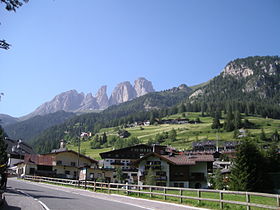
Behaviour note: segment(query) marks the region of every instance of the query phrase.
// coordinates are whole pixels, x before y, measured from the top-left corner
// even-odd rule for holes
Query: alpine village
[[[95,182],[129,184],[140,186],[160,186],[177,188],[204,189],[256,192],[280,194],[280,130],[280,58],[276,56],[259,57],[255,56],[233,60],[228,63],[219,75],[204,83],[191,87],[184,84],[167,90],[156,92],[151,82],[144,78],[137,78],[133,86],[128,82],[123,82],[117,85],[109,98],[106,92],[106,86],[102,86],[95,96],[71,90],[58,95],[52,100],[43,104],[27,116],[16,118],[6,115],[1,115],[1,139],[0,143],[1,157],[1,170],[10,177],[14,176],[23,179],[30,176],[56,178],[81,182],[86,180]],[[3,174],[2,183],[6,180]]]

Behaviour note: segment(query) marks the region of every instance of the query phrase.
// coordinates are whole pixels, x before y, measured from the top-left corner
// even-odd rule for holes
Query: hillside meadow
[[[178,149],[178,150],[191,149],[192,143],[193,141],[206,140],[206,139],[211,140],[227,141],[238,140],[243,140],[241,139],[234,139],[234,132],[225,132],[222,128],[219,132],[216,130],[211,128],[213,118],[208,116],[202,117],[200,112],[186,112],[185,115],[187,119],[193,120],[199,118],[202,123],[194,124],[164,124],[145,126],[138,126],[130,128],[125,128],[130,134],[131,132],[131,137],[136,137],[140,139],[141,143],[147,143],[149,139],[153,139],[158,134],[171,131],[173,128],[177,134],[176,141],[168,142],[172,146]],[[270,137],[274,131],[280,129],[280,120],[277,120],[269,118],[264,118],[252,116],[246,116],[242,115],[242,119],[247,119],[251,122],[254,123],[256,128],[252,129],[246,129],[247,135],[251,137],[256,139],[257,143],[262,144],[268,143],[262,141],[258,138],[260,134],[262,129],[265,131],[266,137]],[[91,149],[90,142],[94,140],[90,138],[81,142],[81,153],[82,153],[95,159],[100,159],[99,153],[109,151],[113,149],[112,147],[103,148],[99,149]],[[111,128],[105,128],[101,129],[98,135],[101,135],[105,132],[108,137],[113,135],[117,136],[117,130],[116,126]],[[162,119],[174,119],[183,118],[181,114],[175,114]],[[66,146],[70,149],[77,151],[79,149],[71,143]],[[219,122],[223,123],[223,119]]]

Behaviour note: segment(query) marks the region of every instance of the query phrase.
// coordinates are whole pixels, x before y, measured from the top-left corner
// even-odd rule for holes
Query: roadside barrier
[[[242,206],[246,206],[247,210],[251,210],[251,207],[256,207],[266,209],[276,209],[280,210],[280,195],[278,194],[257,193],[253,192],[231,191],[220,190],[198,189],[185,188],[142,185],[125,184],[117,183],[110,183],[91,181],[79,180],[63,179],[47,177],[33,176],[25,175],[23,179],[31,181],[39,182],[43,182],[62,185],[77,187],[82,187],[86,189],[91,189],[96,192],[98,189],[102,192],[111,193],[115,191],[122,192],[127,195],[135,195],[139,197],[142,194],[148,195],[148,197],[152,198],[156,196],[160,196],[166,201],[169,197],[174,198],[178,198],[180,203],[183,203],[183,200],[196,200],[199,206],[202,201],[214,202],[219,203],[220,209],[223,209],[225,204],[232,204]],[[255,202],[258,200],[263,200],[260,198],[267,198],[272,199],[267,203],[263,204],[260,202]],[[238,201],[230,199],[225,199],[225,197],[230,195],[238,197]]]

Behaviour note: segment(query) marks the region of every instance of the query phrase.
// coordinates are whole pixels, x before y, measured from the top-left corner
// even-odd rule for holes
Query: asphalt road
[[[125,196],[102,194],[104,193],[96,193],[84,190],[83,190],[40,183],[34,183],[13,178],[8,180],[6,197],[6,201],[0,209],[7,210],[78,210],[129,210],[133,209],[137,210],[150,209],[158,209],[165,210],[170,209],[174,210],[185,209],[199,209],[190,207],[179,205],[141,199],[132,198]]]

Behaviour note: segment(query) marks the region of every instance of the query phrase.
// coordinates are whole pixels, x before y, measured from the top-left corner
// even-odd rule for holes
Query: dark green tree
[[[260,140],[265,141],[267,140],[265,132],[263,128],[261,130],[260,137],[259,135]]]
[[[6,145],[4,139],[5,137],[4,132],[1,126],[0,127],[0,173],[4,171],[6,168],[8,160],[7,152],[6,151],[7,147],[7,143]]]
[[[242,126],[241,115],[239,111],[237,111],[239,110],[235,111],[234,116],[234,125],[235,129],[240,129]]]
[[[212,180],[213,184],[213,188],[219,190],[223,190],[225,187],[224,179],[222,173],[221,174],[221,169],[216,169],[213,175]]]
[[[231,105],[230,107],[227,111],[227,114],[226,119],[224,125],[224,129],[229,132],[229,131],[233,131],[235,126],[234,125],[234,117],[232,112]]]
[[[186,106],[182,103],[181,103],[178,108],[178,112],[181,113],[187,112],[186,111]]]
[[[105,132],[104,132],[102,136],[101,141],[101,142],[99,143],[104,144],[107,142],[107,136]]]
[[[173,142],[174,141],[176,141],[177,134],[174,128],[168,133],[168,135],[169,139]]]
[[[15,13],[16,9],[17,9],[23,5],[23,2],[27,3],[30,0],[22,0],[24,1],[18,0],[1,0],[0,3],[6,4],[5,5],[5,9],[9,11],[14,11]],[[10,48],[10,44],[8,43],[4,40],[0,40],[0,49],[3,49],[8,50]]]
[[[220,129],[222,126],[220,122],[220,120],[218,112],[216,112],[215,114],[215,118],[214,116],[213,121],[211,127],[213,129]]]
[[[263,167],[264,161],[263,157],[261,153],[257,147],[256,144],[248,140],[244,140],[239,146],[237,150],[236,157],[234,160],[233,166],[231,171],[230,178],[229,186],[231,190],[240,191],[255,191],[257,192],[262,191],[263,187],[264,179],[264,174]]]

